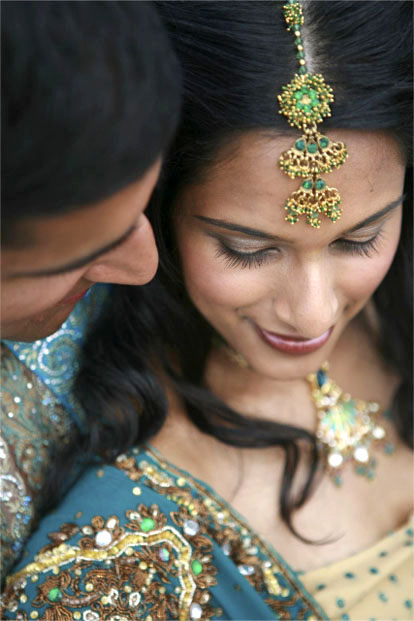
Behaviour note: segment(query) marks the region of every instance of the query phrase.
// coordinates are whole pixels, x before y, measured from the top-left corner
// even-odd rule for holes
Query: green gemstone
[[[167,562],[168,562],[170,558],[170,554],[168,549],[164,547],[159,550],[159,556],[162,561]]]
[[[317,190],[322,190],[326,187],[326,183],[324,180],[320,179],[318,179],[315,184],[316,191]]]
[[[329,144],[329,139],[325,137],[323,137],[319,140],[319,144],[321,148],[326,148]]]
[[[53,587],[55,588],[50,589],[47,596],[50,602],[57,602],[61,600],[63,598],[63,594],[61,590],[57,587]]]
[[[317,91],[311,88],[309,90],[309,96],[312,98],[317,98]]]
[[[303,109],[304,107],[304,105],[299,101],[295,104],[295,108],[299,110]]]
[[[312,154],[317,152],[317,150],[318,148],[316,143],[312,142],[309,145],[308,143],[307,151]]]
[[[311,106],[314,108],[318,106],[319,106],[319,100],[311,99]]]
[[[298,52],[296,55],[297,58],[299,59],[303,59],[304,57],[304,53],[302,52]]]
[[[203,568],[203,566],[201,562],[197,560],[193,560],[191,564],[191,568],[194,575],[198,575],[202,572]]]
[[[140,527],[142,531],[147,532],[153,529],[155,525],[155,521],[150,518],[144,518],[140,523]]]
[[[295,39],[295,44],[297,45],[301,45],[302,43],[302,39],[303,38],[299,37]]]
[[[299,69],[299,74],[303,75],[307,73],[307,70],[305,66],[301,66]]]
[[[356,406],[355,402],[352,398],[351,400],[344,402],[342,406],[343,410],[343,419],[345,415],[345,420],[351,424],[351,425],[355,424],[356,410]],[[317,181],[324,181],[321,179]],[[325,188],[325,182],[323,182]]]
[[[303,108],[306,113],[312,112],[311,111],[311,105],[307,104],[303,105]]]
[[[303,93],[300,91],[296,91],[293,96],[297,100],[301,100],[303,96]]]
[[[313,185],[311,180],[306,180],[302,183],[302,187],[307,190],[308,190],[312,189],[312,185]]]
[[[300,139],[295,142],[295,146],[299,151],[303,151],[305,148],[305,141],[302,139]]]

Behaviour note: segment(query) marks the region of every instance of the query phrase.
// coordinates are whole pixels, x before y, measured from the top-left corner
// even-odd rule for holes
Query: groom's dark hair
[[[151,2],[95,1],[64,1],[4,1],[1,6],[2,36],[2,132],[1,147],[2,169],[2,232],[5,243],[19,243],[13,227],[22,218],[60,214],[102,200],[141,177],[167,147],[178,122],[181,84],[179,66],[155,7]]]

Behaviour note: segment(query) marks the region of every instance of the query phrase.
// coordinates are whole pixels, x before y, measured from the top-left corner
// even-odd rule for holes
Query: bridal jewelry
[[[303,178],[300,188],[289,197],[285,206],[287,213],[285,220],[293,224],[298,221],[300,215],[306,215],[306,222],[316,229],[320,227],[320,215],[323,214],[333,222],[339,219],[342,211],[340,207],[341,197],[336,189],[328,187],[321,175],[340,167],[348,156],[345,144],[341,142],[334,142],[320,133],[317,127],[325,117],[331,117],[330,105],[334,100],[332,87],[326,84],[322,75],[308,73],[305,60],[303,43],[300,29],[303,24],[302,8],[298,0],[290,0],[283,7],[287,30],[294,33],[299,68],[292,81],[287,85],[282,87],[282,94],[278,96],[280,108],[279,113],[287,117],[290,127],[296,127],[303,132],[291,148],[280,156],[279,165],[282,171],[292,178],[299,177]]]
[[[335,485],[342,486],[343,467],[349,463],[353,463],[357,474],[364,476],[370,480],[375,479],[376,459],[371,455],[373,445],[381,444],[386,455],[391,455],[394,451],[394,445],[386,440],[386,432],[384,428],[378,421],[380,413],[380,408],[378,403],[353,398],[350,394],[344,392],[328,375],[329,366],[326,361],[317,372],[307,376],[311,391],[311,397],[317,411],[317,420],[315,434],[322,457],[326,463],[328,473]],[[215,345],[223,348],[228,357],[241,368],[248,368],[249,364],[244,357],[222,341],[217,339]],[[390,418],[390,413],[384,412],[381,416]]]
[[[315,374],[311,374],[306,378],[310,384],[312,398],[317,410],[318,420],[317,424],[316,435],[321,451],[325,455],[329,473],[336,485],[340,486],[342,482],[342,466],[348,462],[353,462],[357,473],[365,476],[369,479],[375,478],[375,460],[370,453],[373,441],[385,441],[386,431],[377,421],[380,408],[378,403],[355,399],[345,392],[327,375],[328,363],[325,363]],[[393,445],[384,443],[384,449],[387,454],[393,453]]]

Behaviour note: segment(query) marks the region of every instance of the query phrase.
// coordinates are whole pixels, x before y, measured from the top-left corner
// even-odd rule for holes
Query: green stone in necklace
[[[346,462],[354,462],[356,473],[363,475],[370,479],[375,478],[375,460],[370,453],[373,441],[383,441],[386,434],[385,430],[377,421],[380,408],[378,403],[355,399],[345,392],[327,375],[328,366],[326,362],[316,373],[308,375],[307,379],[310,384],[312,398],[317,410],[317,422],[316,435],[321,451],[325,457],[328,471],[336,485],[342,485],[342,469]]]

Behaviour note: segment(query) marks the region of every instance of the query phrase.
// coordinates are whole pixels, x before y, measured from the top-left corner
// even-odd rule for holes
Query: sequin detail
[[[0,453],[0,470],[3,506],[1,524],[2,553],[1,558],[1,575],[5,575],[18,556],[31,527],[36,511],[42,500],[41,493],[45,476],[56,454],[73,433],[74,422],[81,426],[82,412],[75,402],[72,392],[73,382],[78,366],[78,353],[88,327],[97,317],[110,290],[107,285],[95,285],[85,298],[78,303],[69,318],[55,334],[33,343],[1,341],[1,426],[3,437]]]
[[[109,286],[96,284],[92,287],[84,298],[78,302],[69,317],[55,333],[43,339],[30,343],[4,340],[3,342],[17,357],[28,368],[43,382],[71,414],[76,423],[82,427],[82,420],[81,409],[74,397],[72,388],[74,379],[79,368],[79,358],[80,350],[89,326],[96,321],[109,294]]]
[[[303,590],[294,573],[275,554],[270,554],[266,546],[227,506],[196,481],[162,462],[152,450],[139,451],[134,449],[131,453],[118,457],[115,468],[107,466],[108,478],[116,481],[114,489],[122,489],[123,498],[131,503],[131,508],[125,509],[125,503],[119,514],[106,517],[97,514],[89,521],[81,523],[68,523],[49,533],[50,543],[43,547],[30,563],[23,564],[17,573],[9,579],[4,599],[6,618],[12,608],[24,614],[26,609],[39,611],[41,618],[63,621],[72,618],[75,611],[82,611],[82,616],[97,613],[99,619],[126,619],[139,618],[160,621],[171,618],[186,621],[190,619],[227,619],[214,596],[220,575],[216,560],[217,552],[228,564],[253,567],[252,573],[232,577],[241,594],[247,581],[278,619],[326,619],[324,613]],[[158,498],[159,502],[134,504],[138,501],[132,491],[137,483],[141,486],[143,499]],[[90,480],[96,485],[105,485],[105,479],[97,479],[93,469],[80,496],[88,492]],[[75,505],[78,495],[73,492],[68,501],[73,509],[72,516],[81,508]],[[30,588],[28,605],[22,604],[20,598]],[[229,558],[221,553],[221,545],[229,545]],[[39,576],[39,580],[33,583],[32,576]],[[125,483],[117,477],[125,475]]]

